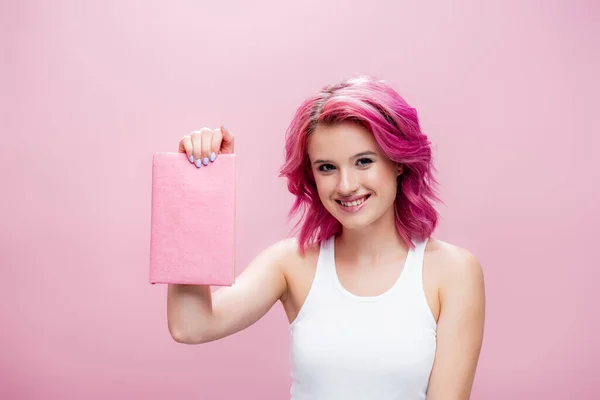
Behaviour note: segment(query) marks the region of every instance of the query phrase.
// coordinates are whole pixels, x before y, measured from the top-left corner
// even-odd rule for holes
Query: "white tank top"
[[[436,350],[436,335],[437,325],[425,297],[422,278],[423,255],[428,240],[414,243],[416,248],[410,249],[400,276],[391,289],[380,295],[367,297],[354,295],[343,287],[338,279],[334,259],[334,236],[321,243],[315,276],[307,297],[295,320],[290,324],[291,344],[290,350],[292,383],[290,392],[292,400],[372,399],[383,400],[410,400],[425,399]]]

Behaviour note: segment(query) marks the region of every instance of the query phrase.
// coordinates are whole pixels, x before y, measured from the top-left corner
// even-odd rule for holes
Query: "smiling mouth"
[[[335,199],[336,202],[344,207],[356,207],[362,205],[370,196],[370,194],[359,199],[347,202],[348,201],[336,200]]]

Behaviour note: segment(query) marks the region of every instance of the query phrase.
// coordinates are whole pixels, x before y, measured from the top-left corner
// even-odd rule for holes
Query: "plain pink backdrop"
[[[288,333],[286,318],[279,303],[261,321],[239,334],[201,346],[178,345],[170,338],[166,323],[166,287],[148,284],[151,156],[154,151],[175,151],[179,138],[193,129],[226,123],[235,135],[238,158],[237,273],[265,246],[289,233],[286,214],[292,200],[276,173],[283,159],[284,131],[300,101],[324,85],[364,72],[387,80],[418,109],[423,129],[433,140],[442,196],[441,223],[434,236],[467,248],[477,255],[485,270],[488,302],[486,332],[472,399],[594,399],[599,397],[598,291],[599,175],[600,8],[595,1],[337,1],[170,1],[55,1],[0,2],[0,253],[1,283],[0,399],[284,399],[289,397]]]

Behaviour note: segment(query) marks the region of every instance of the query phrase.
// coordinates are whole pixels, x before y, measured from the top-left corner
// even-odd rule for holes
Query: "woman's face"
[[[370,132],[359,124],[349,122],[331,126],[319,125],[308,139],[308,153],[321,202],[330,213],[347,229],[355,229],[368,226],[385,215],[393,217],[397,186],[397,177],[400,172],[398,165],[384,155]]]

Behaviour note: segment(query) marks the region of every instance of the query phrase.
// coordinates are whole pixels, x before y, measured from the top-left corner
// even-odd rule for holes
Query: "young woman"
[[[344,399],[402,399],[453,400],[469,398],[483,339],[485,307],[484,283],[482,269],[477,259],[467,250],[431,237],[438,219],[433,203],[437,201],[430,143],[420,129],[417,114],[387,83],[368,77],[358,77],[325,88],[302,104],[288,128],[286,140],[286,159],[280,174],[288,179],[288,189],[297,197],[291,213],[303,212],[298,238],[281,240],[261,252],[240,275],[233,286],[221,288],[212,293],[208,286],[168,285],[168,325],[170,333],[177,342],[191,344],[213,341],[247,328],[259,319],[278,301],[282,303],[290,323],[292,376],[291,398],[295,400]],[[218,162],[218,154],[234,152],[234,137],[225,127],[215,130],[205,128],[182,137],[178,147],[197,168],[210,168],[210,162]]]

